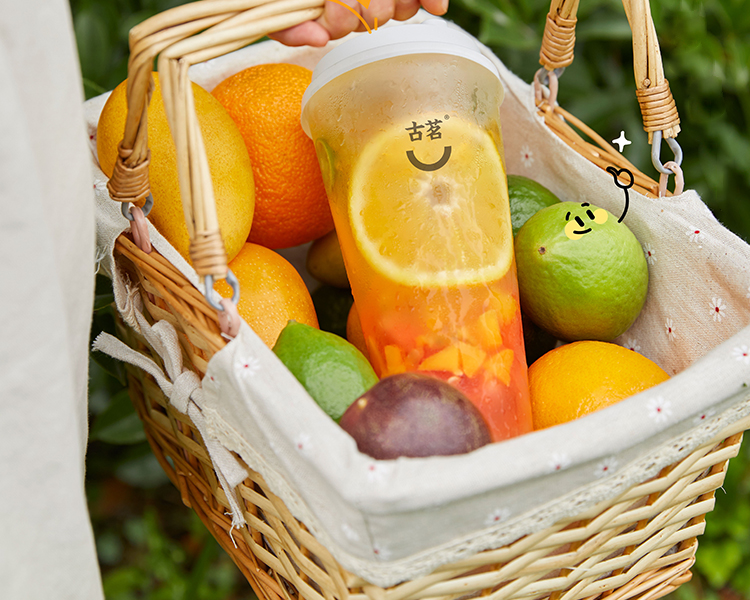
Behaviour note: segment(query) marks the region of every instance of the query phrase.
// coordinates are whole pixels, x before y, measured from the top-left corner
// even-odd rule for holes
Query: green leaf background
[[[151,453],[139,421],[124,390],[125,377],[123,365],[92,352],[90,383],[91,438],[88,455],[87,490],[107,600],[154,599],[228,600],[254,597],[243,577],[190,510],[186,509]],[[685,155],[683,166],[687,187],[696,189],[720,221],[745,240],[750,240],[750,14],[745,0],[660,0],[651,4],[667,76],[680,113],[682,130],[678,138]],[[559,103],[607,139],[614,139],[622,129],[633,142],[624,153],[640,170],[655,177],[634,91],[631,36],[620,0],[584,0],[579,7],[575,62],[565,72],[560,81]],[[750,452],[744,444],[740,455],[731,461],[725,484],[717,493],[715,510],[707,517],[706,533],[700,538],[694,579],[671,595],[678,600],[750,598]],[[132,25],[182,2],[175,0],[70,0],[86,98],[112,89],[127,76],[127,34]],[[452,0],[447,16],[479,38],[515,73],[529,82],[539,67],[538,56],[549,0]],[[93,334],[114,329],[110,290],[102,277],[98,279]]]

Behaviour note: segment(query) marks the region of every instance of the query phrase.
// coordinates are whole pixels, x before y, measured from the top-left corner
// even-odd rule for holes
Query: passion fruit
[[[400,373],[382,379],[351,404],[341,417],[340,426],[356,440],[359,451],[377,459],[394,459],[400,457],[422,457],[468,453],[490,442],[491,438],[486,422],[474,405],[463,393],[449,384],[433,376],[416,373]]]

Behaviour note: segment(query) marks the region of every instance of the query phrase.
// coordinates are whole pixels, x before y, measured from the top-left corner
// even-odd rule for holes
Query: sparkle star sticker
[[[611,141],[612,143],[618,145],[620,153],[622,153],[623,147],[632,143],[632,142],[625,137],[625,132],[621,130],[620,136],[616,139]]]

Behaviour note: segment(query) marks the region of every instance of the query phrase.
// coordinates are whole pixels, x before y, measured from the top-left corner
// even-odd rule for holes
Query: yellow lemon
[[[248,153],[239,130],[226,111],[214,97],[198,85],[192,84],[196,111],[207,154],[216,203],[217,216],[228,259],[232,260],[241,250],[246,241],[252,225],[254,208],[254,187],[252,170]],[[153,73],[155,88],[148,110],[148,142],[151,153],[149,176],[154,205],[148,219],[185,259],[189,260],[189,238],[182,205],[178,181],[176,151],[167,121],[160,90],[158,75]],[[111,178],[117,155],[117,146],[122,139],[126,120],[127,102],[125,81],[115,88],[104,106],[97,128],[97,151],[101,170]]]
[[[428,287],[469,284],[501,279],[510,269],[513,256],[513,244],[506,176],[495,140],[486,130],[457,117],[445,118],[441,115],[441,138],[413,142],[400,124],[378,134],[367,143],[353,170],[349,216],[354,239],[365,260],[384,276],[403,285]]]

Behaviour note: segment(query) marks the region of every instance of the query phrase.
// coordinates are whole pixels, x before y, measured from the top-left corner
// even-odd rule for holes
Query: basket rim
[[[315,536],[328,548],[333,552],[339,562],[352,572],[367,572],[366,564],[363,568],[359,561],[352,561],[335,549],[340,545],[330,539],[325,530],[316,525],[317,519],[311,518],[309,514],[300,514],[299,509],[300,503],[305,501],[301,498],[294,500],[298,493],[293,489],[284,489],[279,484],[278,479],[274,477],[274,472],[269,470],[267,466],[257,464],[242,448],[237,446],[235,442],[223,438],[219,434],[219,439],[224,445],[237,451],[246,463],[259,472],[268,482],[273,492],[284,500],[290,508],[295,517],[306,523]],[[535,434],[544,434],[550,432],[536,432],[525,436],[512,440],[476,451],[473,455],[465,455],[461,457],[447,457],[450,461],[454,462],[458,470],[463,468],[464,463],[468,460],[484,454],[489,455],[504,447],[506,452],[525,438],[527,442],[532,441]],[[690,437],[688,433],[684,439],[672,444],[675,454],[659,463],[644,459],[645,462],[650,462],[653,470],[647,473],[652,475],[662,467],[673,462],[672,458],[691,452]],[[750,404],[746,390],[736,394],[736,399],[742,401],[744,413],[738,417],[745,419],[750,410]],[[402,459],[401,463],[410,463],[423,471],[430,466],[431,459]],[[581,420],[559,427],[558,433],[562,431],[566,437],[570,435],[570,425],[577,429],[582,428]],[[497,538],[490,542],[486,542],[487,547],[495,546],[519,536],[508,533],[507,538]],[[392,580],[382,579],[376,574],[371,573],[368,578],[375,583],[386,585],[393,584]],[[732,431],[716,427],[714,434],[718,438],[727,437]],[[611,490],[613,478],[603,479],[600,485],[605,486],[607,490]],[[740,422],[735,419],[736,426],[741,430],[746,429],[748,425],[744,420]],[[233,341],[224,349],[218,353],[224,353],[237,345]],[[384,563],[389,571],[396,566],[396,562],[392,562]],[[629,481],[623,481],[621,485],[623,489],[636,480]],[[469,553],[481,547],[480,543],[473,548],[464,550]],[[559,505],[560,497],[553,499],[554,504]],[[214,430],[220,433],[221,429],[214,423]],[[424,566],[424,572],[430,571],[431,566]],[[322,429],[320,435],[327,434],[326,430]],[[218,408],[211,405],[210,410]],[[711,420],[705,426],[711,426]],[[714,420],[721,418],[719,414]],[[336,464],[331,467],[336,470]],[[539,512],[544,512],[541,507]],[[484,458],[482,462],[488,462]],[[609,492],[607,496],[613,496]],[[334,423],[329,426],[334,427]]]
[[[543,541],[542,547],[552,548],[552,543],[540,536],[550,536],[549,540],[553,537],[559,541],[555,543],[565,543],[566,539],[577,539],[581,534],[576,532],[586,532],[585,535],[604,535],[605,541],[609,537],[605,532],[619,518],[620,510],[615,508],[619,502],[621,506],[637,506],[630,504],[645,493],[655,500],[659,497],[657,490],[662,489],[665,480],[670,487],[669,481],[680,482],[691,473],[698,474],[696,481],[700,480],[701,469],[706,468],[701,461],[707,460],[708,456],[704,457],[705,451],[697,450],[690,454],[697,456],[697,462],[688,459],[688,470],[692,464],[692,471],[681,469],[682,464],[674,464],[669,468],[662,470],[657,478],[632,487],[619,497],[614,499],[609,499],[585,513],[580,513],[570,520],[558,524],[532,537]],[[459,573],[462,568],[468,581],[472,579],[471,575],[474,571],[471,567],[478,559],[480,564],[499,562],[502,566],[511,556],[516,556],[514,547],[528,545],[522,540],[515,544],[492,550],[481,551],[478,555],[462,558],[451,564],[440,567],[430,576],[425,578],[428,587],[433,584],[440,586],[440,582],[452,578],[451,573]],[[627,579],[625,584],[620,587],[617,583],[618,595],[628,594],[631,587],[636,586],[640,589],[647,589],[653,584],[654,589],[653,593],[658,593],[658,590],[663,589],[661,581],[671,580],[667,573],[683,574],[679,576],[689,578],[688,570],[692,564],[695,547],[695,538],[691,539],[686,547],[689,551],[685,561],[682,561],[682,555],[679,551],[676,557],[680,559],[680,567],[671,563],[667,570],[645,571],[631,580]],[[378,590],[382,590],[378,594],[385,591],[381,588],[374,588],[364,579],[345,573],[340,572],[340,567],[336,567],[334,562],[334,578],[337,582],[334,591],[334,597],[349,598],[360,600],[365,600]],[[720,453],[709,460],[713,461],[705,464],[715,465],[711,469],[711,474],[718,468],[717,474],[722,480],[726,469],[726,460],[736,455],[742,435],[738,433],[727,438],[721,443],[722,438],[720,434],[716,439],[717,445],[707,444],[702,447],[708,450],[708,454],[713,454],[718,451]],[[721,482],[717,480],[707,481],[701,486],[702,494],[697,500],[709,501],[708,505],[704,502],[698,502],[695,509],[688,515],[687,519],[693,514],[700,516],[694,518],[687,525],[693,524],[685,530],[687,536],[703,533],[703,519],[701,515],[710,510],[713,505],[713,489],[719,486]],[[179,476],[177,472],[172,474],[179,480],[175,483],[180,489],[186,504],[192,505],[190,498],[202,505],[206,503],[202,500],[206,488],[211,488],[215,494],[216,490],[215,484],[208,485],[204,483],[202,487],[198,486],[198,496],[189,493],[189,489],[192,484],[189,478],[183,482],[185,473]],[[222,544],[235,561],[239,560],[238,564],[243,570],[243,574],[247,569],[247,564],[242,558],[234,555],[241,552],[235,544],[233,551],[225,538],[231,535],[230,522],[224,517],[220,525],[223,529],[223,535],[216,535],[220,540],[227,543]],[[672,494],[668,494],[658,501],[663,504],[662,500],[666,500],[667,504],[658,509],[664,516],[670,511],[674,514],[672,507],[677,498]],[[413,587],[413,581],[397,585],[391,591],[401,598],[402,594],[399,590],[403,588],[407,590]],[[265,586],[261,584],[253,577],[253,573],[246,573],[257,593],[259,587],[264,590]],[[262,483],[263,489],[267,490],[264,481],[253,476],[251,480]],[[365,594],[357,593],[353,588],[360,588],[365,585]],[[277,505],[281,500],[272,496],[271,501]],[[615,516],[615,521],[611,521],[610,515],[605,517],[605,513],[610,513]],[[142,408],[138,410],[142,418],[146,416]],[[298,529],[300,524],[296,521],[297,535],[302,531]],[[602,590],[611,588],[612,583],[608,583]],[[339,582],[339,575],[343,576],[346,582]],[[578,577],[568,577],[573,582],[578,581]],[[324,558],[324,563],[328,564],[332,558]],[[689,502],[683,505],[689,508],[694,502]],[[312,597],[319,600],[317,593],[312,593]],[[154,448],[160,457],[161,449]],[[437,579],[432,578],[439,573],[443,573]],[[573,527],[573,531],[568,531],[568,524]],[[421,589],[424,585],[420,583],[416,590]],[[593,527],[598,520],[601,524]],[[346,590],[341,590],[342,585],[346,586]],[[172,472],[170,465],[167,472]],[[324,551],[319,546],[317,551]],[[293,518],[289,515],[283,519]],[[147,417],[143,421],[150,422]],[[647,527],[655,525],[655,521]],[[219,522],[212,523],[215,527]],[[291,537],[289,543],[296,544],[292,541]],[[329,575],[331,566],[329,565],[328,571]],[[287,531],[285,524],[283,531]],[[350,595],[349,591],[356,592]],[[508,558],[502,559],[507,554]],[[608,581],[614,581],[616,577]],[[654,581],[649,582],[652,577]],[[266,490],[266,494],[271,493]],[[287,578],[290,573],[286,573]],[[577,594],[577,598],[582,596]],[[200,473],[196,471],[196,475]],[[626,523],[630,521],[622,521]],[[221,509],[222,514],[224,509]]]

